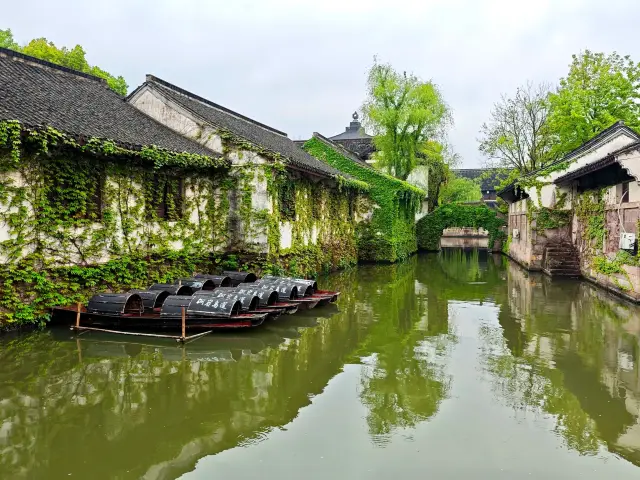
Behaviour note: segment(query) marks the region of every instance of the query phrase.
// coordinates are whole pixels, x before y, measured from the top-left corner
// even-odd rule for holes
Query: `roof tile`
[[[324,176],[344,175],[336,169],[315,158],[300,148],[284,133],[214,103],[149,74],[146,83],[165,97],[198,116],[207,122],[219,128],[224,128],[256,145],[267,149],[284,157],[285,161],[301,169]]]
[[[104,80],[0,47],[0,120],[17,120],[29,126],[46,125],[68,133],[112,140],[120,143],[138,147],[154,145],[171,151],[193,153],[212,157],[217,156],[197,143],[185,138],[147,116],[109,88]]]

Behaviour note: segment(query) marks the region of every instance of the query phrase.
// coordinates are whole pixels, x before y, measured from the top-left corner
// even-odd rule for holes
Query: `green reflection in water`
[[[379,447],[388,447],[397,432],[427,428],[441,413],[457,381],[450,368],[454,352],[470,348],[460,339],[450,305],[495,305],[496,317],[476,322],[481,335],[479,356],[475,349],[463,358],[478,358],[467,366],[488,376],[495,398],[505,406],[505,423],[511,411],[536,411],[552,416],[553,429],[570,450],[591,456],[606,448],[640,466],[640,374],[638,370],[640,311],[580,281],[559,282],[525,272],[502,257],[479,251],[445,250],[439,254],[415,257],[400,265],[364,266],[323,279],[322,285],[343,292],[338,305],[284,317],[257,331],[207,337],[182,349],[169,342],[124,342],[119,337],[89,334],[77,338],[62,329],[0,339],[0,478],[86,478],[99,479],[176,478],[192,470],[201,458],[241,446],[251,446],[269,439],[273,431],[291,425],[304,407],[314,408],[313,397],[323,395],[330,380],[340,374],[346,364],[358,365],[357,397],[365,412],[365,438]],[[464,395],[465,384],[458,384],[458,395]],[[487,407],[478,402],[478,416]],[[490,435],[477,441],[492,442]]]
[[[640,410],[640,384],[639,359],[640,309],[617,299],[585,282],[555,280],[539,275],[531,275],[510,263],[507,282],[508,298],[501,306],[499,317],[500,328],[484,327],[483,332],[485,343],[481,357],[486,369],[492,374],[494,389],[498,398],[512,408],[537,411],[553,415],[556,420],[555,431],[564,438],[567,446],[585,455],[596,455],[604,447],[640,466],[640,426],[637,421]]]

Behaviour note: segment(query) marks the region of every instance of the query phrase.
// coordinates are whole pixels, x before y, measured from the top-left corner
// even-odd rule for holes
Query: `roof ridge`
[[[635,141],[640,141],[640,135],[630,128],[622,121],[618,120],[610,126],[596,134],[580,146],[569,152],[560,158],[549,164],[523,175],[523,178],[536,175],[537,173],[550,167],[568,160],[583,153],[603,139],[606,135],[620,129],[629,132],[638,140]]]
[[[628,131],[640,139],[637,133],[628,127],[622,120],[619,120],[614,123],[600,132],[596,134],[581,145],[569,152],[564,156],[563,155],[562,160],[565,160],[577,155],[582,152],[587,150],[608,134],[615,131],[619,129]]]
[[[151,74],[146,74],[146,83],[156,83],[175,92],[202,103],[208,106],[232,115],[242,120],[247,121],[271,132],[282,136],[288,138],[287,133],[276,129],[270,126],[234,111],[223,106],[215,103],[207,99],[168,82]]]
[[[19,59],[24,60],[37,67],[44,67],[64,72],[73,75],[95,81],[102,84],[108,88],[108,84],[106,80],[100,77],[73,69],[28,55],[17,51],[2,47],[0,47],[0,55],[4,55],[9,57],[13,57]]]

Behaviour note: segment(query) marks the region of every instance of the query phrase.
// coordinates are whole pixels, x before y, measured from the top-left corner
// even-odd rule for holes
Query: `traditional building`
[[[621,295],[640,302],[640,268],[636,259],[638,226],[640,209],[640,135],[619,122],[594,137],[553,164],[523,177],[498,193],[509,205],[509,228],[508,254],[530,270],[542,270],[551,275],[581,275]]]
[[[342,133],[329,137],[329,140],[343,147],[355,155],[360,160],[367,162],[371,160],[371,156],[375,151],[375,147],[372,136],[366,133],[359,119],[359,114],[355,111],[352,115],[352,120],[349,125]]]
[[[139,111],[110,89],[104,80],[9,50],[0,49],[0,154],[2,195],[0,199],[0,252],[3,262],[17,262],[30,255],[43,256],[42,261],[53,265],[90,264],[105,261],[124,252],[147,251],[158,245],[160,232],[167,233],[162,243],[181,248],[184,239],[195,245],[207,241],[207,235],[189,236],[185,230],[193,212],[191,174],[211,180],[224,175],[230,166],[223,157],[165,127]],[[211,246],[218,243],[211,233]]]
[[[356,226],[373,206],[366,195],[370,187],[301,150],[282,132],[151,76],[125,100],[109,88],[104,80],[6,49],[0,49],[0,257],[4,265],[0,275],[0,325],[19,310],[21,322],[42,319],[48,305],[81,300],[93,289],[108,285],[119,290],[187,276],[196,269],[239,268],[239,262],[251,262],[249,268],[285,269],[301,276],[341,267],[357,262]],[[38,293],[21,272],[37,272]]]
[[[339,220],[355,223],[353,202],[357,201],[354,195],[343,196],[344,217],[336,217],[332,211],[337,200],[328,198],[343,185],[351,192],[358,188],[366,189],[366,185],[349,184],[347,175],[308,154],[300,148],[283,132],[256,121],[151,75],[148,75],[145,83],[130,94],[126,101],[153,119],[201,145],[215,155],[224,155],[230,160],[234,173],[245,175],[245,191],[250,192],[250,209],[253,214],[243,219],[235,214],[235,243],[253,247],[264,253],[288,251],[336,242],[350,247],[349,257],[354,260],[353,228],[340,224]],[[282,164],[284,177],[276,199],[269,187],[270,173],[265,174],[264,169],[270,170],[276,164]],[[276,213],[280,231],[270,233],[263,220],[264,215]],[[346,232],[352,240],[342,238]],[[240,203],[240,199],[232,199],[232,203]],[[327,209],[320,214],[319,206]]]

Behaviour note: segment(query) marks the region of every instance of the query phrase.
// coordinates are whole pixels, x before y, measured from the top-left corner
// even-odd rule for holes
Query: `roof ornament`
[[[359,116],[357,112],[358,111],[354,111],[354,113],[352,115],[353,120],[356,121],[358,120]]]

